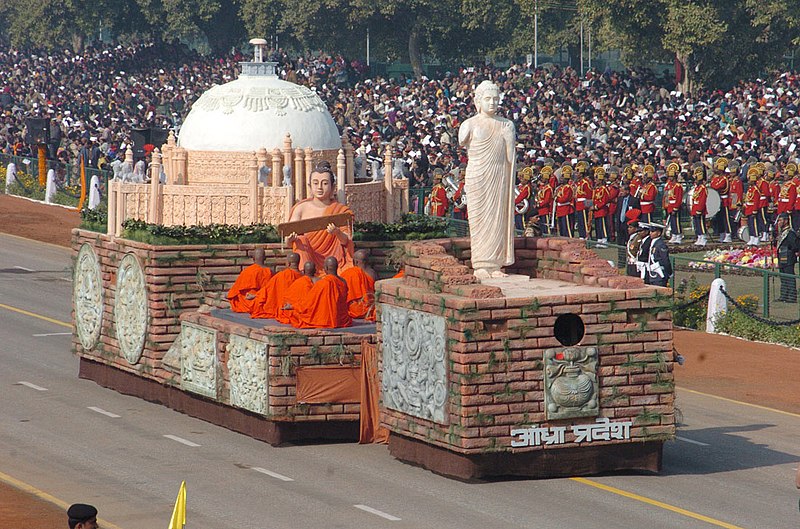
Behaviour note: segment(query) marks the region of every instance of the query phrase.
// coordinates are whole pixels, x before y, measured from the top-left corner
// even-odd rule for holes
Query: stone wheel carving
[[[115,306],[115,327],[120,350],[129,363],[134,364],[138,363],[142,354],[147,330],[148,314],[147,295],[144,274],[137,258],[132,254],[128,254],[121,260],[117,274],[117,280]]]
[[[79,250],[75,267],[73,293],[75,312],[75,323],[77,335],[84,350],[92,350],[98,342],[101,330],[103,310],[103,294],[102,279],[99,261],[91,245],[83,244]]]

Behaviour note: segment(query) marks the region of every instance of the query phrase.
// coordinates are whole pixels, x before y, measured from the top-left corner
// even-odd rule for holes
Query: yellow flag
[[[180,487],[179,491],[169,525],[167,529],[184,529],[186,522],[186,484],[184,480]]]

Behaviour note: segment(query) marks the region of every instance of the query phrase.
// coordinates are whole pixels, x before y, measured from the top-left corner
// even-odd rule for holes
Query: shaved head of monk
[[[288,267],[295,270],[299,270],[300,257],[299,253],[291,252],[287,256],[287,263]]]
[[[304,264],[303,270],[303,274],[308,277],[312,277],[313,278],[316,274],[316,266],[314,262],[313,261],[309,261]]]
[[[257,247],[254,252],[254,262],[260,266],[264,266],[265,260],[265,252],[263,248],[261,247]]]
[[[355,266],[357,266],[360,268],[364,268],[368,263],[368,259],[369,255],[367,251],[363,250],[359,250],[354,253],[353,261]]]
[[[326,274],[330,274],[336,276],[338,269],[338,260],[334,257],[327,257],[324,262],[324,270]]]

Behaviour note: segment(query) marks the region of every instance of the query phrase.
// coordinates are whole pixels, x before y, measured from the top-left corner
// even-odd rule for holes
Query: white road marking
[[[42,387],[26,381],[19,381],[18,384],[25,386],[38,391],[47,391],[47,388]]]
[[[386,519],[390,521],[399,521],[402,519],[386,513],[368,506],[359,504],[353,506],[364,511],[381,517]]]
[[[694,440],[679,436],[676,436],[676,439],[681,441],[700,446],[711,446],[707,443],[705,443]]]
[[[32,337],[41,337],[60,336],[67,336],[72,335],[72,333],[66,332],[62,333],[47,333],[33,334]]]
[[[294,481],[294,479],[266,469],[259,467],[250,467],[255,471],[265,474],[285,482],[290,482]]]
[[[12,268],[22,270],[28,272],[36,272],[35,270],[20,266],[15,266]]]
[[[175,441],[191,447],[200,447],[201,445],[177,436],[166,434],[164,437]]]
[[[88,409],[109,417],[112,418],[120,418],[121,416],[105,410],[101,408],[92,406],[91,405]]]

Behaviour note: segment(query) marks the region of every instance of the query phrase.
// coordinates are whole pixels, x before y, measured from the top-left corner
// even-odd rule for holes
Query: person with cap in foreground
[[[664,228],[662,224],[650,223],[650,245],[648,255],[645,279],[645,283],[650,285],[666,287],[672,274],[672,268],[669,257],[669,253],[667,245],[662,236]]]
[[[97,509],[91,505],[77,503],[70,506],[67,511],[69,529],[98,529],[97,518]]]
[[[640,247],[642,240],[647,233],[647,229],[639,221],[642,212],[637,208],[626,211],[626,221],[627,239],[625,243],[626,253],[626,275],[634,277],[639,276],[638,267],[638,256]]]
[[[640,237],[639,247],[637,252],[636,263],[637,274],[641,279],[646,281],[647,275],[647,267],[651,242],[650,231],[650,223],[640,222],[638,224],[641,236]]]
[[[776,243],[778,263],[779,270],[782,274],[795,275],[795,266],[797,262],[797,254],[800,249],[800,241],[795,231],[790,228],[790,218],[789,213],[779,213],[776,219],[776,230],[777,236]],[[782,275],[781,280],[780,296],[777,301],[792,303],[797,303],[797,295],[796,282],[794,278]]]

